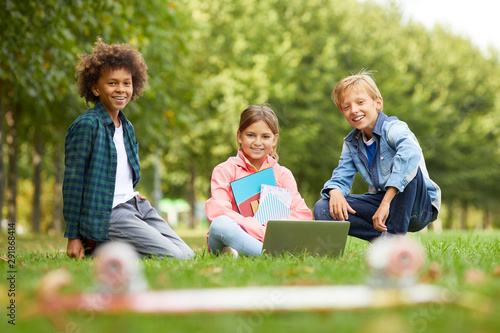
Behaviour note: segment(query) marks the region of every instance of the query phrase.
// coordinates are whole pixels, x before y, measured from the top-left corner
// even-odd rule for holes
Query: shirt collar
[[[386,115],[381,111],[378,116],[377,119],[376,123],[372,132],[372,136],[374,134],[378,136],[379,138],[382,134],[382,130],[384,122],[388,119],[388,116]],[[344,141],[350,141],[348,142],[357,141],[360,137],[361,139],[361,131],[357,129],[353,129],[345,138]]]
[[[250,162],[246,157],[243,152],[241,148],[239,149],[238,150],[237,157],[241,159],[244,163],[245,167],[249,170],[253,170],[256,172],[266,169],[273,166],[275,164],[270,161],[275,161],[272,157],[268,155],[266,156],[266,160],[262,165],[259,171]]]
[[[98,113],[104,126],[107,126],[113,123],[113,121],[105,108],[101,103],[102,102],[97,102],[94,107],[94,108]],[[120,110],[118,116],[123,126],[128,121],[124,113]]]
[[[374,128],[372,134],[375,134],[380,137],[382,135],[382,131],[384,122],[388,119],[388,116],[386,115],[381,111],[378,117]]]

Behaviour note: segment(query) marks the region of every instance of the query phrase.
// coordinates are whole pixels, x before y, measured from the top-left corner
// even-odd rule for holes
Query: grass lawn
[[[251,313],[228,313],[162,314],[150,315],[129,313],[111,314],[73,312],[58,316],[58,327],[45,316],[30,317],[26,316],[36,301],[36,289],[42,276],[53,270],[60,268],[67,269],[74,281],[63,289],[63,293],[91,292],[96,290],[92,259],[74,260],[65,257],[66,240],[61,237],[24,235],[16,235],[16,326],[8,324],[9,286],[7,261],[1,259],[2,275],[0,282],[0,301],[1,307],[0,332],[192,332],[378,332],[499,332],[500,325],[500,230],[488,233],[475,231],[460,232],[447,231],[439,235],[431,232],[414,234],[407,236],[422,243],[427,252],[427,260],[420,276],[420,282],[440,285],[447,294],[457,298],[457,304],[433,304],[417,306],[380,309],[285,312],[260,311]],[[344,257],[333,259],[303,256],[272,259],[241,257],[235,260],[226,256],[214,257],[206,253],[206,230],[178,232],[196,252],[195,260],[182,262],[167,260],[143,259],[144,272],[151,289],[209,288],[251,286],[287,286],[365,284],[370,279],[370,272],[364,259],[370,244],[353,238],[349,238]],[[7,236],[4,232],[0,237],[0,257],[5,257],[8,248]]]

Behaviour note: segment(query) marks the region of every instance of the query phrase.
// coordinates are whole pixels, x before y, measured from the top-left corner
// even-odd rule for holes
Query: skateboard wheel
[[[389,254],[389,258],[387,267],[387,271],[391,274],[398,277],[406,277],[414,275],[420,270],[424,262],[424,253],[420,246],[416,243],[409,241],[395,241]]]
[[[382,273],[382,274],[397,277],[408,277],[416,274],[422,266],[424,262],[424,253],[422,247],[416,242],[402,238],[396,238],[392,239],[379,239],[374,242],[369,250],[367,258],[368,263],[371,268]]]
[[[138,276],[140,272],[140,266],[138,260],[138,256],[133,247],[128,244],[120,242],[108,242],[99,247],[96,251],[95,274],[96,272],[97,279],[113,293],[122,293],[130,290],[130,285],[134,277]]]

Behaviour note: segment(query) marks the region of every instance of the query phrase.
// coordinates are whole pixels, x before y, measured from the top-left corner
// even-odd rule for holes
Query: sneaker
[[[228,246],[227,246],[222,249],[221,254],[228,254],[230,256],[234,258],[237,258],[239,254],[238,253],[236,250]]]

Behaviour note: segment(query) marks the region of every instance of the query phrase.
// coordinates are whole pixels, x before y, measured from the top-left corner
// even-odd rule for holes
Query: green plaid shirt
[[[65,147],[65,170],[63,186],[63,213],[66,224],[64,237],[74,239],[87,238],[98,241],[107,241],[109,224],[114,194],[117,166],[117,154],[113,139],[115,128],[113,121],[102,104],[98,102],[95,106],[78,117],[69,128],[66,136]],[[140,180],[140,169],[138,149],[133,126],[120,110],[119,117],[123,127],[125,147],[129,161],[132,167],[134,188]]]

